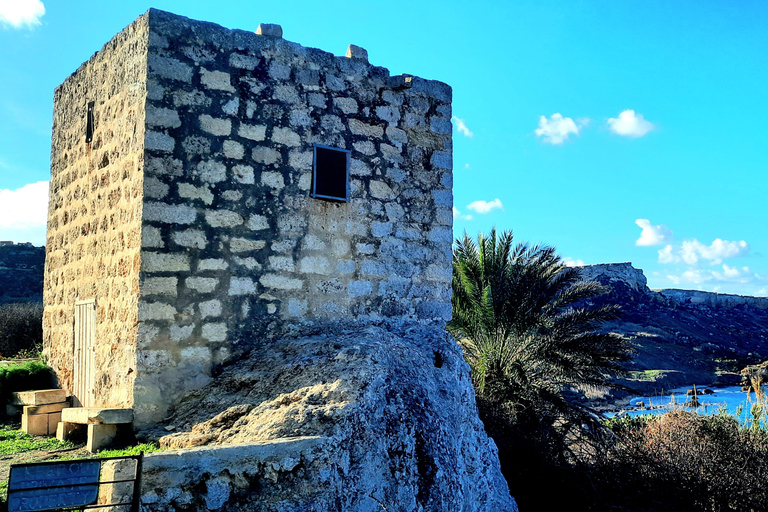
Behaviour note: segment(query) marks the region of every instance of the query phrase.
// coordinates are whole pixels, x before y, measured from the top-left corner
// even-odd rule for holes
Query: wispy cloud
[[[467,126],[464,119],[459,118],[454,115],[452,118],[459,133],[469,138],[473,138],[474,134]]]
[[[745,240],[737,241],[730,241],[717,238],[709,245],[705,245],[696,239],[688,240],[677,246],[669,245],[658,251],[659,256],[658,261],[665,264],[682,262],[691,265],[695,265],[701,260],[705,260],[713,265],[717,265],[721,264],[723,259],[744,256],[748,254],[750,250],[749,244]]]
[[[679,274],[668,274],[666,277],[676,285],[684,284],[693,285],[701,285],[707,283],[718,283],[747,284],[765,280],[762,276],[755,272],[747,266],[737,267],[724,264],[718,270],[694,268],[690,268]]]
[[[635,223],[642,229],[640,237],[636,241],[636,246],[653,246],[671,242],[674,233],[665,225],[652,225],[648,219],[636,219]]]
[[[0,240],[12,240],[20,242],[44,240],[47,218],[49,182],[44,181],[26,185],[16,190],[0,189]]]
[[[18,29],[24,27],[30,28],[41,24],[40,18],[45,14],[45,8],[43,3],[39,0],[0,0],[0,25],[7,26]]]
[[[453,218],[457,220],[467,220],[465,221],[473,220],[473,215],[463,214],[455,207],[453,207]]]
[[[503,205],[500,199],[498,198],[491,201],[478,200],[471,203],[467,205],[467,208],[479,214],[487,214],[495,209],[499,209],[503,210]]]
[[[548,120],[546,116],[540,115],[538,127],[535,131],[535,135],[542,138],[543,142],[555,145],[559,145],[568,140],[571,134],[578,135],[581,127],[588,121],[580,119],[578,123],[569,117],[564,117],[559,113],[554,113]]]
[[[618,135],[627,137],[636,138],[644,136],[655,128],[654,124],[644,119],[643,115],[638,113],[631,109],[628,109],[621,112],[617,118],[609,118],[607,122],[609,130]]]
[[[580,267],[585,266],[585,262],[579,259],[575,260],[569,257],[564,257],[563,261],[566,267]]]

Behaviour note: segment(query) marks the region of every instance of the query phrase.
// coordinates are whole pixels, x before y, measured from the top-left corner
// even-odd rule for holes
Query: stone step
[[[43,405],[29,405],[23,406],[23,414],[27,415],[44,414],[54,413],[62,411],[65,408],[69,408],[71,403],[67,402],[56,403]]]
[[[12,393],[11,404],[16,405],[44,405],[65,402],[68,395],[66,390],[60,389],[48,389],[44,390],[40,390],[17,392]]]
[[[125,424],[132,423],[134,419],[133,409],[85,408],[80,407],[76,408],[66,408],[62,410],[62,414],[61,421],[66,423],[87,424]]]

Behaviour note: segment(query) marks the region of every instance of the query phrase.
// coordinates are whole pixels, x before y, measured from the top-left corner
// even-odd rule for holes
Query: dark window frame
[[[338,202],[349,202],[350,198],[350,156],[351,150],[344,149],[321,144],[313,144],[313,173],[312,180],[311,197],[321,199]],[[345,154],[346,158],[345,181],[345,197],[330,196],[317,193],[317,165],[318,149],[322,149],[346,153]]]

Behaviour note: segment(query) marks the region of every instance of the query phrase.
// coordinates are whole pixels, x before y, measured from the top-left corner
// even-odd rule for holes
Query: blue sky
[[[281,24],[287,39],[342,55],[350,43],[367,48],[372,64],[450,83],[454,92],[455,235],[513,229],[517,240],[554,245],[563,257],[575,263],[631,262],[644,270],[652,288],[674,287],[768,296],[768,237],[766,203],[768,160],[768,102],[765,51],[768,46],[768,3],[755,1],[577,1],[421,2],[392,0],[385,2],[279,2],[237,1],[199,2],[170,0],[113,2],[34,0],[0,0],[0,240],[43,242],[48,174],[53,88],[127,24],[151,6],[233,28],[254,30],[260,22]]]

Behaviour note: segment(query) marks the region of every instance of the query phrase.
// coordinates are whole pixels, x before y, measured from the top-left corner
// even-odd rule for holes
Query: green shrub
[[[12,358],[22,353],[36,352],[37,348],[42,346],[42,324],[43,308],[42,304],[22,303],[0,305],[0,358]]]
[[[12,392],[40,389],[48,389],[53,388],[53,374],[51,369],[46,365],[39,361],[29,361],[0,367],[0,404],[7,404]]]

